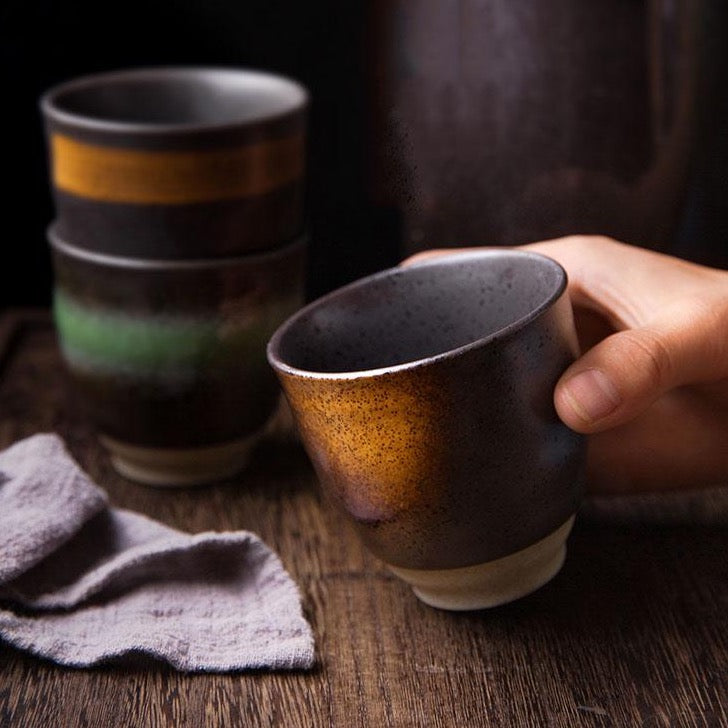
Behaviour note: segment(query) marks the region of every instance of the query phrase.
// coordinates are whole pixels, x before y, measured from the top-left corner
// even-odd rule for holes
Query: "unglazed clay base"
[[[545,584],[556,575],[564,563],[566,552],[565,544],[574,522],[574,515],[556,530],[541,540],[519,551],[499,559],[468,567],[438,570],[425,570],[409,569],[387,565],[392,572],[411,586],[416,596],[430,606],[450,610],[471,610],[493,607],[513,601],[534,591]]]
[[[216,446],[183,449],[148,448],[121,442],[107,436],[100,436],[101,443],[109,450],[113,467],[122,476],[144,484],[163,487],[173,487],[197,485],[224,479],[235,474],[244,468],[248,461],[251,452],[260,439],[262,433],[255,433],[249,437]]]

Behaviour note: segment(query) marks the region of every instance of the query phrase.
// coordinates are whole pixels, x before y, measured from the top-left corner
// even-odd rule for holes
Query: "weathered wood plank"
[[[565,570],[547,587],[515,604],[481,613],[450,614],[425,607],[359,544],[352,530],[322,501],[306,457],[295,443],[272,441],[260,448],[246,473],[233,481],[199,489],[163,491],[129,483],[114,473],[77,408],[61,368],[51,327],[33,326],[17,340],[0,379],[0,448],[41,429],[61,432],[80,463],[109,492],[113,502],[190,531],[250,528],[276,550],[300,586],[317,641],[317,666],[312,672],[223,675],[183,675],[155,663],[81,671],[62,668],[0,645],[0,726],[362,726],[682,726],[728,726],[728,492],[719,490],[683,496],[591,502],[585,506],[572,536]]]

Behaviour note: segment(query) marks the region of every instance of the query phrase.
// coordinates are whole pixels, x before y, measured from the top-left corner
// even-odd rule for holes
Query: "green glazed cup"
[[[302,238],[282,248],[242,257],[176,261],[127,258],[95,253],[69,245],[52,226],[49,232],[55,273],[54,312],[60,346],[82,409],[95,424],[118,472],[135,480],[156,485],[187,485],[223,478],[243,469],[251,449],[276,411],[279,401],[279,387],[265,360],[265,345],[271,334],[303,302],[305,242]]]

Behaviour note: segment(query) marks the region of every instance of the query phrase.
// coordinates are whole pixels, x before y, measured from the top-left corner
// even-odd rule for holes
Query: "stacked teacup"
[[[51,178],[58,216],[49,231],[55,273],[54,312],[61,348],[81,403],[96,426],[118,472],[137,481],[159,485],[185,485],[224,478],[242,469],[278,404],[279,389],[265,358],[265,345],[275,328],[302,304],[304,280],[303,200],[307,93],[297,82],[266,73],[227,69],[164,68],[123,71],[77,79],[51,89],[41,100],[49,145]]]

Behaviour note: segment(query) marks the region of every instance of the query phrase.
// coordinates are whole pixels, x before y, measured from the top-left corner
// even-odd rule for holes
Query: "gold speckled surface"
[[[436,482],[431,476],[441,456],[444,442],[435,424],[442,391],[434,385],[432,373],[399,372],[381,376],[376,379],[353,379],[327,380],[286,376],[285,384],[288,397],[306,441],[315,444],[310,453],[318,470],[329,483],[335,495],[355,519],[368,522],[392,519],[426,500],[433,500],[439,495],[431,490]]]
[[[574,357],[573,320],[562,270],[543,257],[508,251],[475,254],[383,272],[333,293],[303,309],[279,329],[269,343],[268,356],[277,371],[324,489],[351,518],[368,547],[390,565],[418,569],[449,569],[492,561],[527,547],[563,524],[577,509],[583,481],[583,440],[559,421],[553,405],[553,386]]]

